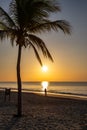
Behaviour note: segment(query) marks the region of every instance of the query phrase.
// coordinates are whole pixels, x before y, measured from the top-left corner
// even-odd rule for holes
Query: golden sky
[[[49,47],[51,51],[54,59],[54,61],[53,63],[50,61],[42,57],[43,61],[43,65],[44,63],[48,68],[47,72],[43,72],[41,67],[37,60],[36,59],[34,54],[32,50],[30,49],[23,49],[22,53],[21,68],[21,75],[22,81],[58,81],[87,81],[87,68],[86,70],[87,65],[87,61],[86,61],[84,56],[83,53],[79,55],[75,55],[74,56],[73,51],[68,52],[64,47],[64,49],[60,51],[59,46],[58,49],[55,49],[55,47],[50,48],[48,45],[48,49]],[[1,44],[0,48],[0,52],[2,53],[0,56],[1,57],[0,68],[0,81],[16,81],[16,70],[17,52],[17,46],[11,47],[11,45],[6,42],[6,43]],[[4,47],[4,51],[3,49]],[[1,56],[2,54],[2,58]]]

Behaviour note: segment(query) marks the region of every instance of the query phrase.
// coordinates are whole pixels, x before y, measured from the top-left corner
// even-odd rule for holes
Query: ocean
[[[62,94],[67,95],[65,94],[76,96],[87,96],[87,82],[44,82],[44,80],[42,84],[42,82],[22,82],[22,89],[23,91],[32,92],[39,92],[39,93],[44,91],[44,90],[46,86],[47,92],[54,94]],[[12,91],[17,91],[17,83],[15,82],[0,82],[0,89],[11,88]]]

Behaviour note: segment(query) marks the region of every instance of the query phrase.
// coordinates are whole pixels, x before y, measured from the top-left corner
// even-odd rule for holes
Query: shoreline
[[[87,96],[76,95],[72,94],[61,94],[57,93],[59,94],[52,93],[48,93],[48,96],[58,97],[65,98],[73,99],[80,100],[87,100]]]
[[[66,98],[80,100],[87,100],[87,96],[83,95],[78,94],[80,95],[73,94],[61,93],[55,93],[47,92],[47,96],[51,97],[55,97]],[[45,95],[44,91],[39,91],[41,92],[37,91],[31,91],[27,89],[22,89],[22,93],[29,93],[36,94],[40,95],[45,96]],[[15,88],[10,88],[11,90],[11,92],[17,92],[17,89]],[[0,92],[1,91],[5,92],[5,88],[0,88]]]

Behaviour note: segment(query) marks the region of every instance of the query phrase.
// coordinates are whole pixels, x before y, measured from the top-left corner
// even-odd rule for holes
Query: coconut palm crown
[[[38,49],[42,52],[43,56],[53,61],[53,59],[44,42],[44,41],[37,36],[35,34],[53,30],[56,31],[61,30],[66,34],[70,34],[71,32],[71,28],[70,24],[66,21],[64,20],[60,20],[52,21],[49,19],[50,15],[50,13],[55,13],[59,11],[61,11],[59,4],[56,0],[12,0],[9,6],[9,13],[7,13],[1,6],[0,9],[0,39],[2,40],[5,38],[10,38],[10,39],[12,46],[15,42],[18,47],[18,51],[17,66],[17,74],[18,92],[18,106],[17,115],[20,116],[22,115],[22,109],[21,94],[21,90],[22,86],[21,81],[20,71],[21,53],[23,47],[28,47],[33,49],[35,53],[36,57],[41,65],[42,65],[42,62],[40,56],[38,52]]]

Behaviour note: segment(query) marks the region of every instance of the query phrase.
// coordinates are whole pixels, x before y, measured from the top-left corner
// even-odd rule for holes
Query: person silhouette
[[[47,89],[45,87],[44,92],[45,90],[45,96],[47,96]]]

